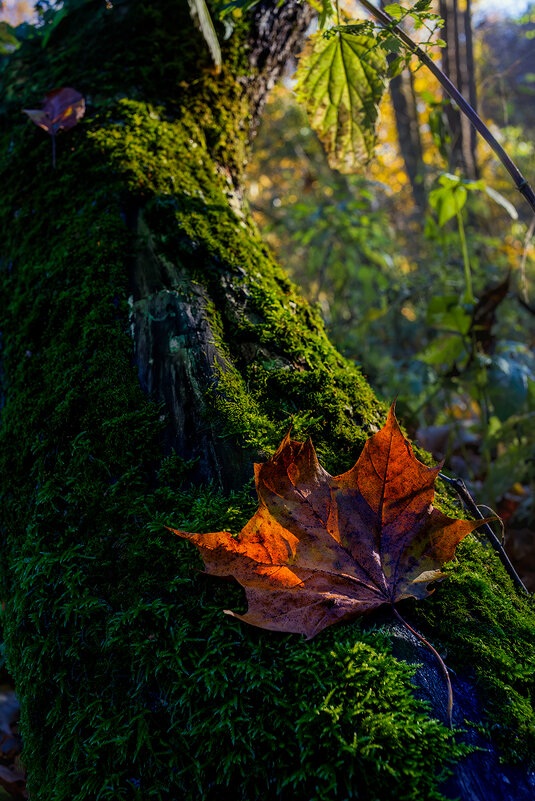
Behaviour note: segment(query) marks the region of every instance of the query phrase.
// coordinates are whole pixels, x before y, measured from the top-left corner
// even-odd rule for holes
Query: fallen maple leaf
[[[46,92],[41,109],[23,109],[33,122],[51,135],[53,140],[53,164],[55,168],[55,136],[61,131],[72,129],[85,114],[85,99],[79,92],[68,86]]]
[[[454,556],[455,548],[464,537],[483,522],[451,519],[433,506],[434,484],[441,466],[427,467],[415,457],[410,443],[402,436],[392,405],[385,426],[368,440],[354,468],[334,478],[321,467],[310,439],[303,444],[286,436],[276,454],[267,463],[254,465],[259,508],[237,538],[227,532],[194,534],[169,529],[197,545],[209,574],[234,578],[245,587],[248,609],[246,615],[225,612],[260,628],[305,634],[308,639],[333,623],[353,618],[384,604],[392,604],[409,597],[424,598],[430,594],[429,583],[443,577],[440,567]]]

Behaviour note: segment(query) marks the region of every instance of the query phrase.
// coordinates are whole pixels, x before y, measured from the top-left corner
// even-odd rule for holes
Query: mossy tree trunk
[[[225,46],[223,71],[215,75],[200,35],[192,28],[186,4],[177,0],[89,0],[64,17],[47,40],[28,39],[3,72],[0,165],[4,198],[1,206],[0,301],[3,400],[0,450],[2,622],[9,662],[22,703],[25,756],[33,799],[302,799],[433,799],[445,765],[461,755],[449,732],[412,695],[409,667],[392,657],[387,635],[351,625],[323,633],[312,643],[249,630],[220,612],[244,603],[239,589],[200,577],[196,553],[165,531],[166,523],[185,530],[239,530],[254,508],[250,479],[253,459],[276,448],[293,415],[295,435],[311,433],[325,467],[338,473],[355,459],[366,437],[382,422],[384,409],[356,367],[342,358],[328,342],[317,313],[303,301],[264,247],[241,200],[241,176],[248,143],[267,92],[302,36],[310,13],[298,2],[260,2],[252,18],[239,22]],[[507,582],[491,554],[474,541],[450,584],[450,595],[428,606],[428,635],[450,643],[440,621],[446,604],[460,622],[449,648],[461,642],[468,663],[481,657],[477,638],[469,638],[467,611],[482,585],[495,607]],[[88,113],[76,129],[57,138],[57,170],[52,170],[50,140],[20,114],[52,87],[72,85],[87,97]],[[512,597],[504,606],[512,633],[502,633],[490,677],[500,682],[528,639],[525,609]],[[522,757],[530,741],[514,716],[501,727]],[[527,704],[531,675],[517,680],[518,704]],[[427,696],[440,699],[443,686]]]

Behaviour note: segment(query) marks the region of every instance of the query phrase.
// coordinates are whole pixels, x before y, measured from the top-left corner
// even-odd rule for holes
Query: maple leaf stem
[[[407,623],[407,622],[399,613],[395,606],[392,605],[393,612],[398,619],[419,641],[433,653],[439,663],[447,684],[447,691],[448,695],[447,708],[448,722],[449,728],[452,728],[453,695],[451,682],[448,670],[443,660],[438,652],[423,636]]]
[[[516,587],[523,593],[529,596],[529,592],[517,573],[509,559],[502,545],[489,525],[486,521],[482,527],[493,548],[498,555],[506,571],[511,578]],[[449,477],[440,472],[439,477],[451,485],[456,491],[467,508],[477,519],[485,520],[477,505],[461,479]]]

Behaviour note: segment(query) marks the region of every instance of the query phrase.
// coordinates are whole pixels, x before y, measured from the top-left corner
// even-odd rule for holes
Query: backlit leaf
[[[383,7],[383,11],[395,20],[397,21],[401,19],[407,12],[403,7],[396,3],[390,4]]]
[[[305,105],[311,124],[325,146],[330,165],[342,172],[351,172],[368,162],[373,154],[376,140],[375,127],[378,115],[378,106],[384,90],[387,71],[386,56],[372,35],[357,35],[337,30],[329,36],[314,35],[299,61],[296,92],[299,98]]]
[[[467,190],[465,186],[458,182],[457,186],[451,187],[445,186],[432,190],[429,195],[429,202],[432,208],[436,210],[438,217],[438,223],[440,227],[444,225],[461,211],[466,202],[467,196]]]

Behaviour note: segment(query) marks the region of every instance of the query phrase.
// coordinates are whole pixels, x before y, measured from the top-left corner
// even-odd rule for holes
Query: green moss
[[[457,558],[446,567],[447,578],[428,604],[413,605],[413,615],[420,619],[427,632],[448,651],[448,664],[472,676],[481,689],[488,721],[488,733],[510,759],[532,763],[535,752],[535,715],[533,705],[535,694],[535,655],[532,647],[535,637],[535,612],[531,600],[518,594],[497,556],[486,541],[471,536],[465,540],[457,550]],[[441,626],[444,619],[449,619],[451,625]]]
[[[140,390],[129,337],[127,266],[141,244],[127,224],[129,212],[140,209],[158,253],[181,267],[206,289],[214,332],[230,366],[210,392],[212,421],[220,433],[266,451],[275,449],[293,414],[296,435],[311,433],[323,461],[333,473],[348,467],[385,412],[358,370],[335,353],[316,314],[304,302],[264,248],[246,215],[236,207],[233,180],[217,163],[229,161],[229,130],[243,114],[228,76],[205,76],[206,93],[185,87],[182,106],[170,100],[172,77],[188,82],[176,55],[155,107],[142,96],[154,90],[159,63],[151,61],[131,98],[105,99],[70,133],[58,138],[58,170],[51,171],[49,139],[35,127],[2,117],[0,176],[5,196],[1,207],[0,322],[5,399],[0,427],[0,597],[7,599],[2,619],[8,658],[22,702],[25,755],[32,798],[50,801],[93,799],[215,799],[220,797],[282,799],[438,799],[437,785],[447,766],[465,751],[411,694],[411,670],[391,657],[385,636],[353,625],[326,631],[312,642],[249,629],[221,612],[244,604],[238,587],[201,576],[196,552],[163,528],[169,524],[189,531],[239,530],[255,508],[249,486],[226,497],[214,487],[188,488],[190,464],[163,452],[164,415]],[[489,604],[511,591],[499,568],[467,548],[471,569],[457,567],[422,613],[432,639],[442,639],[441,610],[464,621],[475,614],[478,587],[490,582]],[[511,613],[499,636],[503,653],[510,648],[509,669],[504,658],[495,681],[509,682],[516,711],[529,702],[529,680],[524,665],[527,622]],[[77,31],[58,25],[53,73],[60,84]],[[165,4],[133,4],[159,44]],[[218,81],[226,100],[218,117],[203,105]],[[71,66],[82,82],[91,78],[96,67],[87,53]],[[103,72],[112,96],[121,75],[114,55]],[[511,718],[517,754],[526,751],[529,733]],[[459,656],[481,653],[485,640],[474,636]],[[237,175],[246,134],[241,132],[232,157]],[[17,57],[17,75],[34,52],[30,42]],[[48,53],[38,57],[37,86],[44,77]],[[484,690],[490,672],[476,664],[474,668]],[[105,13],[99,17],[105,44],[110,33]],[[149,32],[136,26],[134,41],[143,44]]]
[[[264,450],[275,448],[289,417],[294,415],[297,433],[306,425],[324,457],[331,463],[362,446],[371,426],[379,425],[385,408],[377,402],[357,368],[342,358],[327,340],[319,316],[303,300],[264,247],[250,221],[234,211],[228,200],[233,191],[215,163],[205,161],[206,145],[202,129],[186,115],[179,123],[164,119],[162,113],[137,101],[123,100],[107,116],[112,123],[89,133],[93,145],[104,155],[131,192],[145,199],[144,218],[161,256],[187,267],[212,298],[212,323],[220,346],[237,369],[222,375],[214,396],[214,408],[227,418],[224,435],[243,433],[245,443]],[[251,365],[243,363],[243,343],[252,342],[257,353]],[[221,279],[225,264],[225,280]]]

